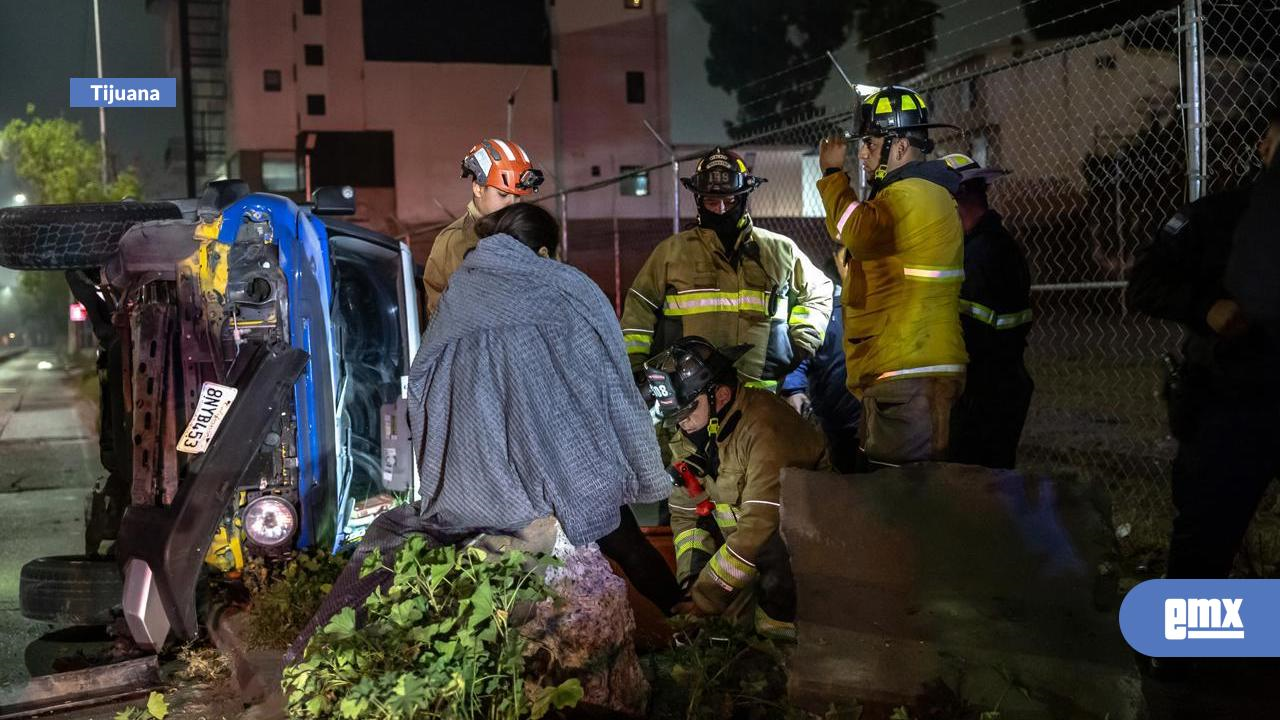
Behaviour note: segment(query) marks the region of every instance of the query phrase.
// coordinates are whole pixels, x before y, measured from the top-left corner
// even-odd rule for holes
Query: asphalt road
[[[94,406],[79,395],[79,377],[67,369],[53,352],[35,350],[0,362],[0,686],[24,681],[27,677],[22,654],[27,643],[51,629],[46,625],[23,618],[19,613],[18,584],[20,569],[25,562],[40,556],[83,553],[83,520],[86,498],[99,477],[105,475],[98,459]]]

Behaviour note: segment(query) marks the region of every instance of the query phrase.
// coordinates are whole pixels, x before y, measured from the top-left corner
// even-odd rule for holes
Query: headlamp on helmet
[[[462,177],[470,177],[476,182],[514,195],[526,195],[537,191],[544,178],[542,171],[532,167],[530,158],[524,149],[516,143],[498,138],[489,138],[474,146],[462,161]]]

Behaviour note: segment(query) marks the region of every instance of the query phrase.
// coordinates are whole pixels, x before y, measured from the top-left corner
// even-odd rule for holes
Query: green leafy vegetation
[[[425,718],[492,719],[541,718],[553,709],[572,707],[583,697],[580,681],[570,680],[551,687],[540,687],[537,678],[525,678],[524,654],[528,641],[519,634],[518,626],[532,614],[533,605],[552,596],[543,579],[552,558],[532,558],[516,551],[497,556],[476,549],[430,548],[423,538],[409,538],[389,567],[376,552],[367,558],[361,573],[389,572],[390,585],[368,597],[359,616],[354,608],[343,609],[311,640],[299,662],[285,669],[283,685],[291,718],[370,718],[394,720]]]
[[[254,598],[248,624],[248,641],[253,647],[268,648],[285,648],[295,639],[320,607],[349,558],[346,554],[334,555],[320,551],[310,553],[300,553],[273,575],[270,568],[258,562],[246,566],[243,577],[246,587]]]
[[[119,712],[114,716],[114,720],[164,720],[169,711],[167,704],[162,693],[158,692],[151,692],[144,707],[129,707]]]
[[[792,706],[787,701],[784,647],[721,618],[707,618],[686,623],[676,634],[676,644],[672,649],[649,657],[654,696],[649,717],[658,719],[710,720],[731,717],[786,720],[859,720],[862,708],[831,708],[824,714],[816,715]]]
[[[102,153],[99,145],[84,138],[80,124],[61,118],[43,118],[36,115],[34,106],[29,104],[26,118],[13,119],[0,130],[0,161],[12,163],[15,174],[25,188],[32,202],[48,204],[118,201],[127,197],[141,199],[141,182],[133,167],[120,172],[104,186],[101,171]],[[23,272],[19,281],[24,294],[23,313],[29,333],[57,344],[66,331],[66,309],[69,296],[68,287],[60,272]]]

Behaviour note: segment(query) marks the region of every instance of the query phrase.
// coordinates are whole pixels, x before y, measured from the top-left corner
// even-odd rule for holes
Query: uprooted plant
[[[246,567],[243,575],[245,585],[253,598],[252,612],[249,617],[248,642],[255,647],[283,648],[288,646],[300,633],[318,609],[350,557],[345,554],[335,555],[319,551],[311,553],[300,553],[280,569],[275,571],[260,563],[252,563]]]
[[[824,714],[813,714],[793,706],[787,700],[787,682],[783,647],[749,629],[719,618],[692,621],[677,629],[675,647],[649,657],[655,694],[649,717],[655,720],[710,720],[729,717],[743,717],[776,720],[857,720],[861,715],[861,707],[839,708],[832,706]]]
[[[552,558],[532,558],[516,551],[497,556],[475,549],[431,548],[422,537],[407,540],[388,568],[376,551],[365,560],[362,575],[385,568],[392,573],[390,585],[367,598],[360,613],[351,607],[341,611],[311,639],[299,662],[285,669],[283,685],[291,717],[314,718],[328,717],[403,720],[422,718],[540,718],[552,708],[572,707],[583,695],[577,679],[544,689],[525,679],[523,657],[526,644],[517,627],[535,603],[552,597],[543,579]]]

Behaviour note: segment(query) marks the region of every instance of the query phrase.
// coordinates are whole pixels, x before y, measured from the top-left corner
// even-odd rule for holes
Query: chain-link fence
[[[1002,40],[932,62],[933,71],[894,78],[924,93],[934,120],[963,127],[963,133],[935,133],[939,154],[964,151],[983,164],[1012,171],[991,187],[991,203],[1024,246],[1032,269],[1035,322],[1026,359],[1037,386],[1020,451],[1020,464],[1029,469],[1085,475],[1103,480],[1111,488],[1118,522],[1134,522],[1161,534],[1169,518],[1168,465],[1176,446],[1168,436],[1161,391],[1163,355],[1178,348],[1181,329],[1125,309],[1123,282],[1135,252],[1194,192],[1198,175],[1202,194],[1244,183],[1255,171],[1262,108],[1276,98],[1280,17],[1273,1],[1188,3],[1079,38],[1039,43]],[[832,251],[814,183],[820,176],[815,147],[823,135],[852,121],[852,112],[797,119],[782,112],[775,127],[756,120],[752,126],[767,128],[735,145],[756,172],[770,181],[751,197],[751,214],[758,225],[790,236],[818,263]],[[566,224],[572,263],[585,268],[619,301],[652,247],[673,231],[671,214],[664,218],[583,220]],[[650,192],[672,193],[670,165],[641,169]],[[617,183],[635,182],[640,173],[602,181],[586,192],[616,192]]]

